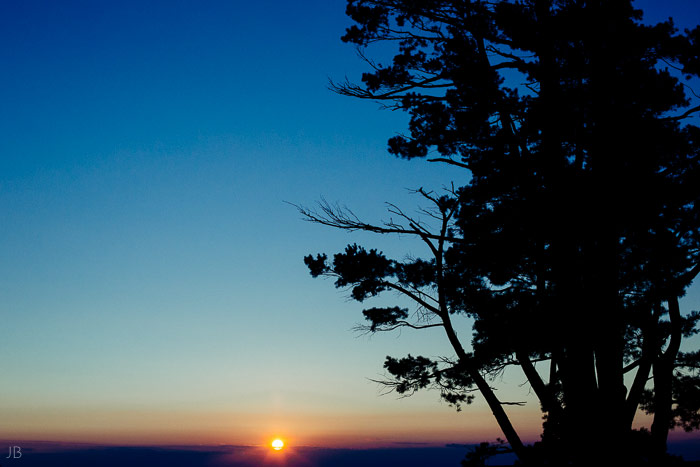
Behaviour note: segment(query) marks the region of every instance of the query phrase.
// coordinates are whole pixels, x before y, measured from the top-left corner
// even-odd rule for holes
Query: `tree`
[[[410,115],[408,134],[390,138],[387,149],[395,156],[451,165],[464,172],[465,185],[439,194],[421,188],[415,192],[432,206],[422,211],[427,223],[390,204],[394,220],[381,224],[366,223],[347,210],[323,202],[317,209],[299,208],[307,220],[342,229],[415,236],[425,243],[430,256],[406,261],[392,260],[377,250],[351,245],[330,259],[324,254],[304,258],[313,276],[334,276],[336,287],[348,288],[357,302],[390,290],[414,301],[419,313],[398,307],[364,309],[370,333],[400,328],[442,327],[456,355],[436,361],[422,356],[387,357],[384,367],[394,378],[386,383],[401,394],[435,387],[450,404],[469,403],[477,392],[486,401],[512,449],[523,462],[545,461],[586,465],[616,445],[621,459],[629,459],[634,441],[644,436],[648,451],[633,451],[657,463],[665,454],[669,428],[697,429],[700,423],[700,352],[681,352],[681,340],[696,333],[699,312],[681,312],[679,301],[700,270],[700,129],[691,122],[700,107],[687,79],[700,77],[700,27],[680,33],[670,20],[650,27],[641,23],[642,12],[633,8],[630,0],[407,1],[391,0],[348,0],[347,14],[356,22],[341,39],[357,46],[369,69],[360,82],[331,83],[339,94],[376,101]],[[536,448],[523,445],[489,379],[508,366],[520,367],[540,402],[544,418],[542,440]],[[390,64],[382,65],[367,57],[367,47],[376,42],[396,44],[397,50]],[[650,433],[631,430],[639,407],[654,415]],[[473,329],[454,329],[453,315],[463,313],[473,318]],[[548,362],[546,375],[534,362]],[[463,339],[471,334],[471,349]]]

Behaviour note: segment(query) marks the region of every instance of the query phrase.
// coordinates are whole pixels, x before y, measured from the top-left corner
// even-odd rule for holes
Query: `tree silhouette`
[[[654,416],[644,456],[657,463],[665,454],[668,430],[676,425],[692,431],[700,426],[700,352],[681,352],[681,339],[697,333],[698,312],[681,312],[679,301],[700,270],[700,129],[690,123],[700,109],[693,89],[682,81],[700,76],[700,28],[678,32],[670,20],[650,27],[641,23],[642,13],[627,0],[413,1],[383,0],[348,0],[347,13],[355,22],[342,39],[355,45],[370,69],[359,82],[330,83],[342,95],[378,101],[388,108],[409,113],[409,133],[389,139],[389,153],[403,158],[450,164],[463,174],[465,185],[439,194],[421,188],[415,193],[431,207],[420,212],[425,221],[389,204],[392,220],[379,224],[365,223],[348,210],[323,202],[315,209],[299,207],[306,220],[342,229],[417,236],[426,244],[429,257],[400,261],[354,244],[329,259],[324,253],[304,258],[313,276],[334,276],[336,287],[347,288],[358,302],[386,291],[396,292],[417,304],[417,314],[398,307],[364,309],[369,333],[400,328],[442,327],[456,355],[436,361],[422,356],[387,357],[384,367],[394,378],[385,383],[402,394],[435,387],[450,404],[469,403],[477,392],[485,399],[513,451],[524,462],[546,461],[587,465],[615,446],[622,462],[635,446],[632,422],[640,407]],[[520,368],[540,402],[544,420],[542,442],[535,448],[524,446],[491,385],[492,377],[512,365]],[[367,57],[366,48],[377,41],[397,45],[391,64],[382,65]],[[455,329],[453,315],[465,314],[473,318],[473,329]],[[547,362],[545,373],[534,363]],[[462,340],[471,334],[471,349]]]

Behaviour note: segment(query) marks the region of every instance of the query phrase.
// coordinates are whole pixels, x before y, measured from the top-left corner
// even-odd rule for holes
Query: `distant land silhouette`
[[[347,467],[361,465],[365,467],[395,465],[422,467],[428,465],[447,465],[458,466],[467,449],[461,448],[442,447],[359,449],[341,449],[306,447],[287,448],[284,452],[274,452],[268,447],[235,446],[189,447],[111,447],[95,446],[69,447],[57,446],[50,448],[23,448],[21,459],[4,459],[8,454],[6,449],[0,460],[0,467],[95,467],[121,467],[125,466],[142,467],[164,466],[171,467],[214,467],[219,466],[244,467],[267,466],[290,466],[311,467],[322,466]]]
[[[7,445],[0,457],[0,467],[121,467],[125,466],[140,467],[166,466],[171,467],[215,467],[219,466],[242,467],[267,466],[334,467],[373,467],[392,465],[399,465],[403,467],[446,466],[458,467],[470,445],[448,445],[444,447],[409,447],[358,449],[345,449],[309,447],[294,447],[278,453],[267,447],[237,446],[216,446],[126,447],[90,445],[75,445],[52,443],[24,443],[11,443],[22,447],[22,457],[17,459],[7,458]],[[682,455],[692,465],[700,466],[700,440],[685,440],[669,444],[672,454]],[[511,465],[515,459],[512,455],[501,455],[489,460],[488,465]]]

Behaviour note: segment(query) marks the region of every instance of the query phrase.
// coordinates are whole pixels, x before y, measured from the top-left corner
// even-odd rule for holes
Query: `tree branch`
[[[693,281],[698,274],[700,274],[700,263],[696,264],[696,265],[681,276],[681,281],[687,284],[688,284]]]
[[[445,79],[440,75],[423,79],[417,82],[407,81],[404,85],[379,93],[375,93],[361,86],[351,83],[346,79],[345,83],[341,84],[337,84],[331,79],[329,79],[329,88],[333,91],[339,94],[352,97],[356,97],[366,99],[382,100],[393,99],[399,99],[403,97],[402,93],[418,88],[425,88],[429,89],[436,88],[443,88],[453,86],[453,83],[449,82],[438,85],[432,85],[430,84]],[[434,98],[435,96],[429,96]]]
[[[413,293],[397,284],[390,282],[386,281],[382,281],[381,284],[393,289],[405,295],[413,300],[420,305],[438,316],[442,318],[442,314],[439,309],[429,304]]]
[[[675,297],[668,299],[669,311],[669,316],[671,323],[671,338],[668,346],[662,357],[665,360],[671,362],[675,361],[677,355],[679,350],[682,337],[682,320],[679,307],[678,299]]]
[[[406,327],[418,330],[437,327],[441,327],[444,325],[441,323],[437,323],[422,325],[417,325],[401,320],[390,326],[384,327],[376,327],[374,331],[371,330],[371,326],[363,325],[358,325],[353,328],[356,331],[361,331],[365,333],[376,332],[386,332],[395,330],[399,328]]]
[[[434,158],[432,159],[427,159],[428,162],[443,162],[448,164],[457,166],[462,168],[469,169],[469,166],[463,163],[446,158]]]
[[[660,120],[665,121],[676,121],[684,119],[690,116],[694,113],[700,111],[700,105],[697,106],[687,110],[682,114],[677,116],[661,118]]]
[[[382,234],[400,234],[415,235],[434,240],[440,240],[440,236],[427,231],[423,232],[417,231],[414,226],[410,229],[405,228],[396,224],[388,223],[383,226],[370,224],[360,221],[357,217],[350,209],[331,206],[327,201],[323,200],[319,203],[320,213],[311,210],[302,206],[287,202],[298,210],[306,221],[350,231],[364,231]],[[444,236],[443,240],[453,243],[466,243],[466,239],[449,236]]]
[[[526,352],[519,350],[516,353],[518,361],[530,384],[541,403],[543,411],[548,412],[556,411],[560,409],[556,404],[551,390],[545,385],[543,381]]]
[[[640,365],[642,360],[640,359],[637,360],[624,367],[623,367],[622,371],[624,375],[625,374],[631,371],[636,368]]]

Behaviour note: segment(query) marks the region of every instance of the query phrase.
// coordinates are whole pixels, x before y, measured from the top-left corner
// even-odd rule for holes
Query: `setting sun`
[[[276,439],[272,441],[271,445],[273,449],[278,451],[284,448],[284,442],[280,439]]]

